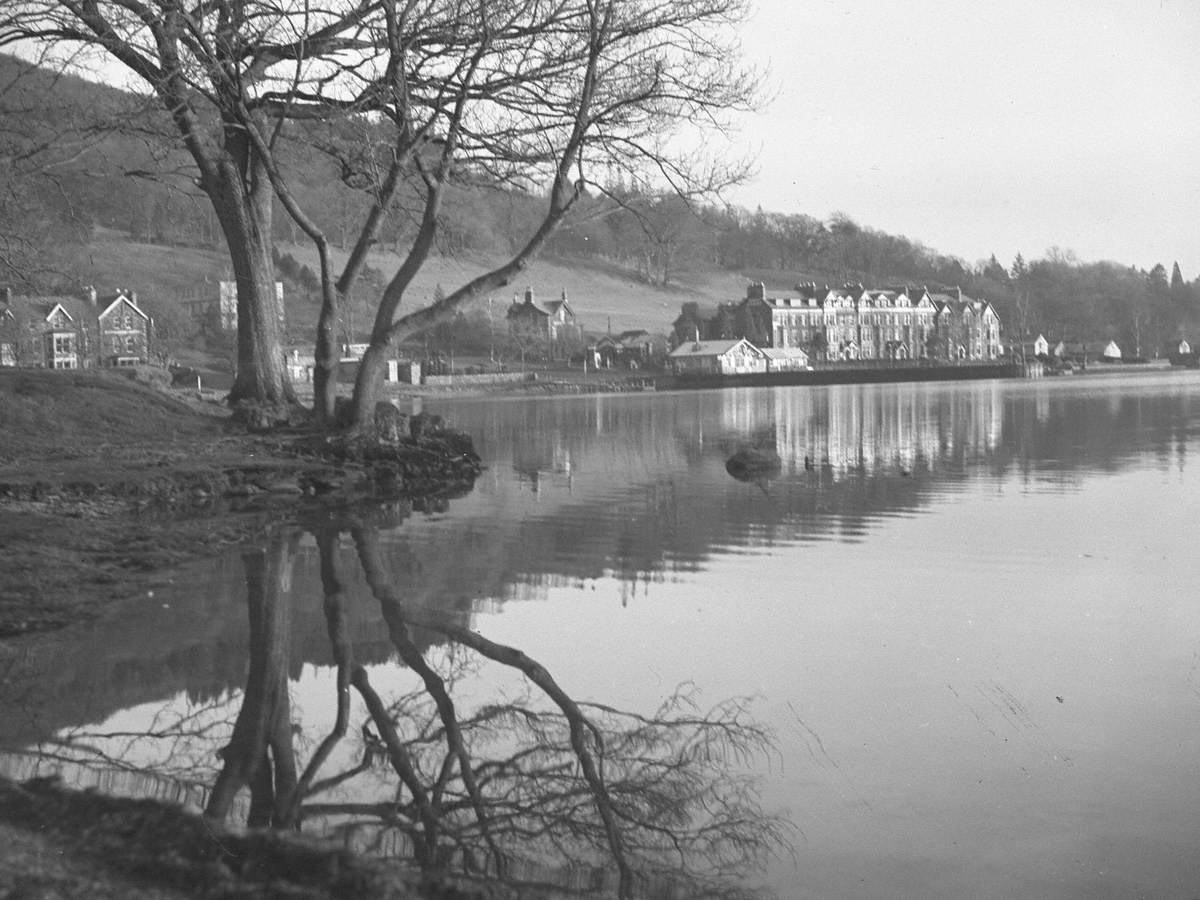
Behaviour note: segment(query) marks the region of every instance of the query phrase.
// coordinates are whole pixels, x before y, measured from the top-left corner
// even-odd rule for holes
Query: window
[[[69,355],[73,353],[73,338],[69,335],[54,335],[54,353],[57,355]]]
[[[134,335],[127,335],[125,344],[127,352],[136,352],[136,339]]]

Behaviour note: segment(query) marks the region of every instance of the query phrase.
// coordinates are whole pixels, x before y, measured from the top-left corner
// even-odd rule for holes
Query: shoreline
[[[459,385],[417,385],[390,382],[385,388],[387,398],[404,401],[586,395],[646,393],[750,387],[809,386],[996,379],[1025,380],[1072,378],[1096,375],[1134,376],[1149,373],[1188,371],[1185,367],[1172,366],[1165,360],[1153,360],[1145,363],[1096,363],[1083,370],[1049,373],[1037,377],[1024,375],[1014,363],[942,366],[913,366],[810,369],[792,372],[683,376],[666,373],[631,372],[616,376],[583,375],[576,370],[560,370],[535,373],[537,378],[522,382],[470,383]]]

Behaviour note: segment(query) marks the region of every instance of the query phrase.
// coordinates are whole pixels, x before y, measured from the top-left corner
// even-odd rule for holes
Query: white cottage
[[[677,375],[696,374],[719,375],[763,373],[767,371],[767,356],[745,338],[737,339],[684,342],[669,354],[668,361],[673,372]]]
[[[801,348],[762,348],[762,353],[767,357],[767,370],[771,372],[782,371],[793,371],[806,370],[810,368],[808,353]]]

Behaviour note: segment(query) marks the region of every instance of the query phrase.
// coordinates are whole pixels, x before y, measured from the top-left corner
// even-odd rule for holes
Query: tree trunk
[[[273,196],[272,189],[260,157],[244,136],[233,135],[226,140],[226,155],[202,182],[202,187],[210,198],[226,239],[236,280],[238,325],[237,370],[229,399],[231,403],[246,400],[267,404],[295,403],[295,396],[286,372],[282,344],[282,308],[276,299],[274,265],[271,252]]]
[[[386,335],[382,337],[373,337],[359,365],[353,397],[353,426],[360,428],[374,421],[374,413],[379,394],[379,388],[386,376],[386,367],[391,347],[391,340]]]
[[[322,304],[318,319],[314,358],[313,382],[314,398],[314,413],[319,424],[324,426],[333,422],[336,402],[339,359],[336,343],[335,329],[338,306],[336,288],[330,283],[328,272],[322,269]]]

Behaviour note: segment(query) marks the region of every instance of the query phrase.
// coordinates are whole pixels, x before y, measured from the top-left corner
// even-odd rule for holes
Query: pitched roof
[[[808,360],[809,354],[801,348],[786,348],[764,347],[760,351],[769,358],[777,360],[798,359]]]
[[[150,317],[143,311],[139,307],[133,295],[120,292],[115,295],[99,299],[98,304],[100,311],[98,314],[101,317],[105,316],[115,307],[123,303],[131,308],[146,321],[150,321]]]
[[[757,351],[758,349],[743,338],[735,339],[696,341],[686,341],[669,354],[673,358],[708,356],[721,356],[738,345],[744,343]]]
[[[53,295],[44,295],[40,296],[15,296],[5,305],[16,317],[29,318],[38,321],[46,321],[56,308],[60,308],[77,324],[86,320],[89,315],[94,315],[94,310],[88,302],[79,298]]]

